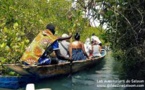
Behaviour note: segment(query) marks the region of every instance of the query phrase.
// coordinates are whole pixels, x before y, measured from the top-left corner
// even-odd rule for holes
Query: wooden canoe
[[[27,76],[25,75],[32,76],[38,76],[40,78],[46,78],[58,75],[70,74],[71,73],[77,72],[81,70],[91,66],[96,65],[105,57],[106,53],[106,51],[104,50],[102,50],[102,57],[95,58],[94,60],[84,60],[74,61],[73,60],[72,65],[71,67],[70,62],[63,63],[52,65],[35,66],[28,66],[17,64],[7,64],[3,65],[18,73],[23,76]]]

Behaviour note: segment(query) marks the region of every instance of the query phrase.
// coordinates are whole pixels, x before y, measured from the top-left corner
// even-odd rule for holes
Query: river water
[[[119,80],[119,71],[118,73],[119,66],[120,64],[114,60],[115,59],[111,56],[112,52],[110,50],[108,53],[107,51],[107,56],[102,60],[100,64],[95,66],[96,67],[86,69],[77,73],[73,74],[72,77],[67,77],[67,76],[45,80],[41,81],[40,83],[36,83],[35,85],[36,89],[45,88],[50,88],[52,90],[124,90],[124,87],[122,87],[116,88],[116,87],[111,85],[111,84],[115,84],[116,85],[120,83],[123,83],[123,80]]]
[[[128,83],[128,81],[124,79],[120,79],[120,75],[122,78],[123,76],[119,71],[121,68],[121,64],[119,62],[115,61],[113,57],[112,58],[112,53],[113,52],[109,51],[106,56],[99,64],[94,67],[85,69],[85,70],[78,72],[74,74],[70,77],[66,76],[62,76],[49,79],[47,79],[40,81],[36,83],[35,82],[35,86],[36,90],[41,90],[39,89],[47,90],[42,88],[48,88],[52,90],[145,90],[145,88],[133,88],[136,86],[129,86],[126,88],[125,89],[124,85],[128,85],[130,84],[130,80]],[[18,89],[19,90],[25,90],[25,88],[26,87]],[[12,90],[10,89],[0,89],[1,90]],[[132,88],[127,88],[129,87],[134,87]],[[141,85],[143,85],[142,82]],[[132,83],[135,84],[137,83]],[[140,86],[143,87],[145,86]]]

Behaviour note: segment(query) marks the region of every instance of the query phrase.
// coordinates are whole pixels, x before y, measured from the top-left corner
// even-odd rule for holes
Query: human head
[[[70,37],[65,33],[61,35],[63,36],[61,37]]]
[[[91,42],[95,44],[99,42],[96,41],[98,41],[98,37],[96,36],[92,36],[91,38]]]
[[[74,37],[75,40],[80,40],[80,34],[78,33],[76,33]]]
[[[95,36],[95,33],[92,33],[92,36]]]
[[[55,33],[55,26],[54,25],[50,23],[50,25],[49,23],[46,27],[46,29],[49,29],[54,35]]]
[[[63,38],[69,37],[69,35],[65,33],[63,34],[62,35]],[[69,39],[65,40],[62,41],[69,41]]]

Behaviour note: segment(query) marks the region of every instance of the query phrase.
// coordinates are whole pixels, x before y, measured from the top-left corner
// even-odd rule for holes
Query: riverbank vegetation
[[[111,31],[110,37],[110,41],[112,42],[113,51],[115,52],[116,59],[121,61],[120,62],[123,64],[123,69],[127,75],[127,78],[131,78],[144,79],[145,77],[145,21],[145,11],[144,13],[145,5],[145,1],[143,0],[133,0],[129,1],[118,0],[118,2],[114,2],[108,3],[106,2],[104,3],[106,11],[105,9],[104,12],[104,18],[108,20],[110,25],[111,26],[109,31]]]
[[[108,36],[108,40],[111,42],[111,46],[113,50],[115,58],[122,64],[122,70],[127,77],[127,78],[131,78],[144,79],[145,77],[145,11],[144,13],[145,7],[145,1],[143,0],[100,0],[89,0],[87,7],[95,12],[94,17],[96,17],[100,15],[102,15],[103,19],[101,19],[101,23],[107,23],[108,26],[107,31],[109,38]],[[96,4],[100,4],[101,8],[102,9],[98,10],[92,6]],[[83,2],[78,2],[85,10],[85,4],[81,3]]]
[[[23,0],[22,1],[16,0],[0,0],[0,40],[0,64],[9,63],[15,63],[19,62],[19,58],[20,58],[25,49],[39,31],[44,29],[47,24],[53,22],[56,26],[56,33],[59,37],[64,32],[68,33],[72,33],[79,32],[83,38],[80,39],[83,41],[93,33],[100,37],[103,43],[109,42],[111,43],[111,47],[114,53],[114,57],[122,64],[122,70],[127,77],[128,78],[134,78],[141,79],[145,77],[145,21],[145,11],[144,13],[145,7],[145,1],[143,0],[85,0],[78,0],[72,8],[72,4],[71,0],[29,0],[31,1]],[[100,27],[91,27],[90,24],[89,19],[81,16],[85,14],[83,13],[88,13],[88,11],[91,11],[91,18],[100,20]],[[102,27],[105,23],[107,26],[106,30],[103,30]],[[99,10],[96,6],[100,6]]]
[[[75,32],[79,32],[82,36],[81,40],[83,41],[93,33],[96,33],[101,39],[104,44],[105,42],[103,38],[105,38],[105,34],[104,29],[103,31],[101,27],[90,27],[88,19],[82,17],[82,13],[83,14],[80,10],[76,10],[72,8],[71,7],[72,2],[68,0],[29,0],[31,1],[25,0],[0,0],[0,50],[0,65],[1,65],[0,69],[2,69],[2,65],[6,63],[18,63],[20,58],[25,50],[25,49],[33,39],[36,36],[40,30],[44,30],[46,25],[49,23],[53,23],[56,27],[56,35],[61,36],[63,32],[64,33],[70,33],[74,34]],[[4,68],[2,73],[14,75],[14,73],[10,72],[5,72]]]

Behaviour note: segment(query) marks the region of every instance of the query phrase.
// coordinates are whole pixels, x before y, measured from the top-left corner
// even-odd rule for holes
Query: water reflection
[[[92,68],[88,68],[82,71],[72,75],[72,77],[63,76],[57,77],[54,78],[41,81],[40,82],[35,84],[35,85],[37,89],[44,88],[51,88],[53,90],[145,90],[145,89],[137,88],[137,89],[120,87],[116,87],[111,84],[118,85],[124,84],[124,80],[123,79],[121,80],[119,79],[119,75],[121,75],[121,73],[119,73],[120,65],[120,63],[115,61],[113,57],[111,56],[112,52],[108,52],[106,57],[105,57],[103,61],[102,61],[96,66]]]
[[[72,88],[72,78],[70,77],[64,76],[66,77],[60,77],[51,79],[47,79],[40,82],[41,83],[36,83],[35,85],[37,89],[44,88],[51,88],[53,90],[71,90]]]
[[[105,58],[100,64],[93,68],[88,70],[89,71],[84,71],[79,73],[79,74],[73,76],[72,80],[74,87],[73,85],[73,90],[116,90],[116,88],[112,87],[106,87],[108,86],[106,85],[111,83],[107,83],[103,81],[110,80],[119,80],[119,78],[118,71],[114,71],[113,67],[115,66],[113,65],[117,65],[117,62],[114,61],[113,57],[111,57],[111,52],[108,52],[108,54]],[[122,87],[118,88],[118,90],[122,90],[125,88],[120,88]]]

